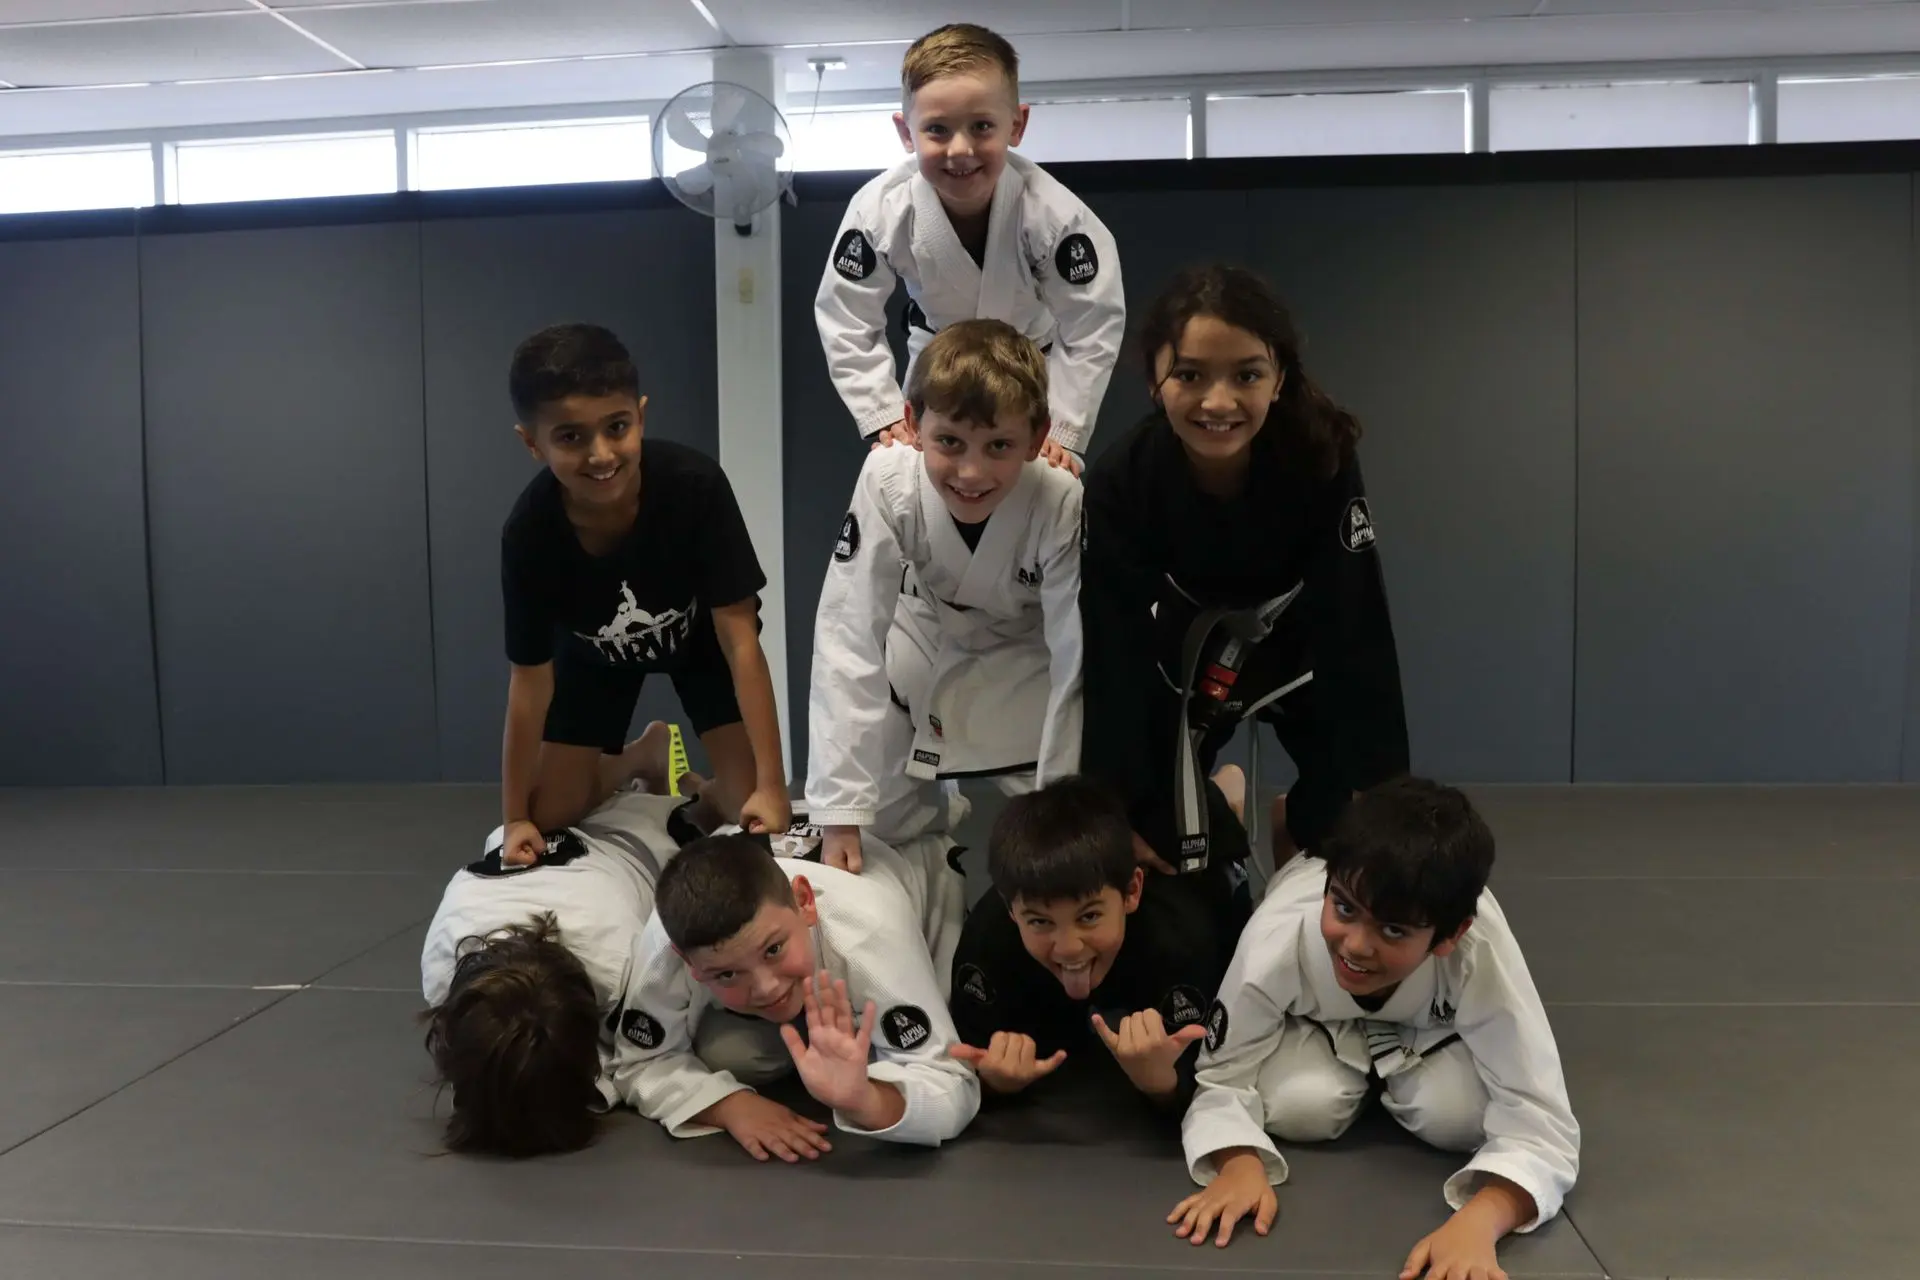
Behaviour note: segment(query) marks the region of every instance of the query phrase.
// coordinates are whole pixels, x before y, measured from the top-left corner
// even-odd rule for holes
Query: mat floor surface
[[[905,1150],[836,1135],[836,1150],[814,1167],[756,1166],[723,1137],[676,1143],[629,1112],[585,1153],[521,1164],[441,1156],[418,1024],[418,942],[446,879],[496,821],[492,789],[315,787],[0,792],[0,1026],[0,1276],[192,1278],[603,1277],[611,1267],[659,1280],[884,1275],[912,1280],[1219,1274],[1394,1278],[1409,1246],[1445,1219],[1439,1188],[1455,1162],[1401,1134],[1377,1109],[1340,1143],[1294,1150],[1274,1232],[1220,1249],[1176,1241],[1161,1219],[1189,1187],[1174,1140],[1130,1108],[987,1117],[942,1151]],[[1920,1273],[1920,1111],[1910,1100],[1920,1031],[1920,790],[1900,788],[1494,788],[1473,789],[1500,841],[1495,885],[1553,1019],[1584,1140],[1582,1177],[1561,1219],[1501,1250],[1510,1276],[1717,1280],[1910,1280]],[[970,883],[984,885],[979,847],[993,806],[985,795],[970,825]]]

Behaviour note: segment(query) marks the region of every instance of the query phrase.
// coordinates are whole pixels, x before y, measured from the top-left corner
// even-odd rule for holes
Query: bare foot
[[[1212,781],[1223,793],[1231,810],[1237,819],[1244,823],[1247,794],[1247,785],[1245,773],[1239,766],[1229,763],[1219,767],[1212,776]]]
[[[663,795],[669,792],[668,778],[671,738],[669,726],[663,721],[650,722],[640,736],[628,744],[619,755],[604,758],[602,780],[609,792],[620,789],[630,781],[638,781],[648,794]]]

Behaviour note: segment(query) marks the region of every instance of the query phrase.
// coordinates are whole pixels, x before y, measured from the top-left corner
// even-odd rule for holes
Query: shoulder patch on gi
[[[882,1035],[888,1044],[900,1051],[914,1051],[924,1046],[931,1038],[931,1024],[926,1014],[920,1008],[910,1005],[898,1005],[890,1008],[880,1015]]]
[[[1216,999],[1208,1012],[1205,1025],[1207,1029],[1205,1040],[1206,1047],[1209,1052],[1217,1052],[1224,1044],[1227,1038],[1229,1026],[1228,1013],[1223,1001]]]
[[[1202,1021],[1205,1004],[1203,995],[1197,988],[1186,984],[1177,984],[1169,989],[1161,1011],[1167,1030],[1175,1030]]]
[[[1348,551],[1359,553],[1374,547],[1376,540],[1376,532],[1367,501],[1364,497],[1355,497],[1346,505],[1341,522],[1340,536],[1342,544]]]
[[[964,964],[956,971],[957,987],[964,994],[981,1004],[991,1004],[993,1000],[992,990],[983,971],[978,965]]]
[[[1056,271],[1064,282],[1074,285],[1086,285],[1094,281],[1098,275],[1099,265],[1094,245],[1085,233],[1075,232],[1065,237],[1056,248],[1054,259]]]
[[[849,281],[858,282],[864,281],[873,271],[876,264],[876,256],[872,247],[862,232],[856,228],[850,228],[842,236],[834,249],[833,264],[838,274]]]
[[[630,1009],[621,1014],[620,1033],[625,1039],[638,1048],[650,1050],[658,1047],[664,1042],[665,1034],[664,1029],[658,1021],[642,1010]]]
[[[844,518],[833,552],[833,560],[844,563],[850,561],[857,552],[860,544],[860,534],[856,516],[850,511]]]

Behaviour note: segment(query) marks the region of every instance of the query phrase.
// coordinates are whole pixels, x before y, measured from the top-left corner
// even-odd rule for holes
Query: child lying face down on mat
[[[1287,1167],[1273,1141],[1328,1141],[1346,1130],[1379,1080],[1384,1107],[1403,1127],[1439,1148],[1473,1153],[1443,1188],[1454,1215],[1410,1252],[1402,1279],[1479,1280],[1497,1273],[1496,1242],[1513,1230],[1528,1232],[1554,1217],[1578,1173],[1579,1130],[1569,1103],[1555,1040],[1518,944],[1486,884],[1494,858],[1494,837],[1462,793],[1421,779],[1400,778],[1369,789],[1354,800],[1313,854],[1298,856],[1276,874],[1247,926],[1209,1014],[1194,1099],[1182,1125],[1190,1175],[1205,1189],[1180,1202],[1169,1217],[1179,1235],[1199,1245],[1217,1222],[1219,1246],[1249,1213],[1259,1235],[1272,1225]]]
[[[440,1083],[451,1088],[453,1104],[444,1139],[451,1150],[521,1157],[576,1149],[590,1143],[599,1117],[617,1100],[609,1079],[615,1016],[634,939],[652,908],[655,880],[683,841],[703,834],[688,823],[695,806],[684,798],[622,790],[575,826],[551,835],[537,863],[523,866],[504,861],[504,827],[489,839],[484,856],[452,876],[427,933],[420,958],[428,1045]]]
[[[735,1075],[701,1056],[700,1037],[714,1018],[743,1014],[775,1031],[809,1095],[827,1107],[841,1130],[898,1142],[935,1145],[959,1135],[978,1111],[980,1086],[972,1070],[949,1057],[955,1034],[921,922],[926,912],[910,897],[923,856],[866,840],[861,874],[796,858],[774,856],[765,837],[733,833],[698,840],[681,851],[660,877],[653,915],[636,941],[621,1009],[612,1081],[621,1098],[680,1138],[726,1131],[756,1159],[810,1160],[831,1149],[824,1126],[760,1096]],[[804,1015],[804,1038],[794,1025]]]
[[[1063,1079],[1118,1068],[1132,1087],[1176,1117],[1192,1094],[1193,1067],[1206,1016],[1246,915],[1233,868],[1248,852],[1237,809],[1245,787],[1240,770],[1228,765],[1208,788],[1220,850],[1206,871],[1181,877],[1147,876],[1135,857],[1125,805],[1090,779],[1068,777],[1010,801],[993,827],[987,860],[994,887],[969,915],[956,955],[951,1006],[963,1042],[953,1054],[975,1065],[990,1094],[1018,1094],[1065,1065]]]

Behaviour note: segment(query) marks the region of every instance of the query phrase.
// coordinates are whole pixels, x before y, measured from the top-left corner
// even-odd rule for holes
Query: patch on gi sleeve
[[[1206,1020],[1207,1034],[1205,1038],[1206,1049],[1210,1052],[1217,1052],[1224,1044],[1228,1035],[1229,1023],[1228,1013],[1223,1001],[1216,999],[1209,1010]]]
[[[961,992],[981,1004],[993,1004],[992,990],[982,969],[975,964],[963,964],[956,973],[957,985]]]
[[[833,560],[844,563],[850,561],[857,552],[860,544],[860,534],[856,516],[850,511],[844,518],[833,553]]]
[[[1365,497],[1355,497],[1348,502],[1343,515],[1340,532],[1341,544],[1351,552],[1359,553],[1375,547],[1376,532]]]
[[[853,282],[862,282],[872,274],[876,264],[876,255],[870,243],[858,228],[850,228],[843,234],[834,251],[833,264],[835,269],[843,278]]]
[[[1055,250],[1054,262],[1057,273],[1064,282],[1074,285],[1086,285],[1094,281],[1098,275],[1099,265],[1094,245],[1085,233],[1076,232],[1064,237]]]
[[[898,1005],[890,1008],[880,1015],[882,1037],[896,1050],[913,1051],[923,1047],[931,1036],[931,1023],[922,1009],[911,1005]]]
[[[665,1032],[661,1024],[650,1015],[641,1010],[633,1009],[624,1012],[621,1017],[620,1033],[630,1043],[644,1050],[656,1049],[664,1042]]]
[[[1203,1016],[1204,998],[1198,988],[1185,984],[1177,984],[1169,989],[1161,1010],[1164,1024],[1169,1031],[1200,1022]]]

